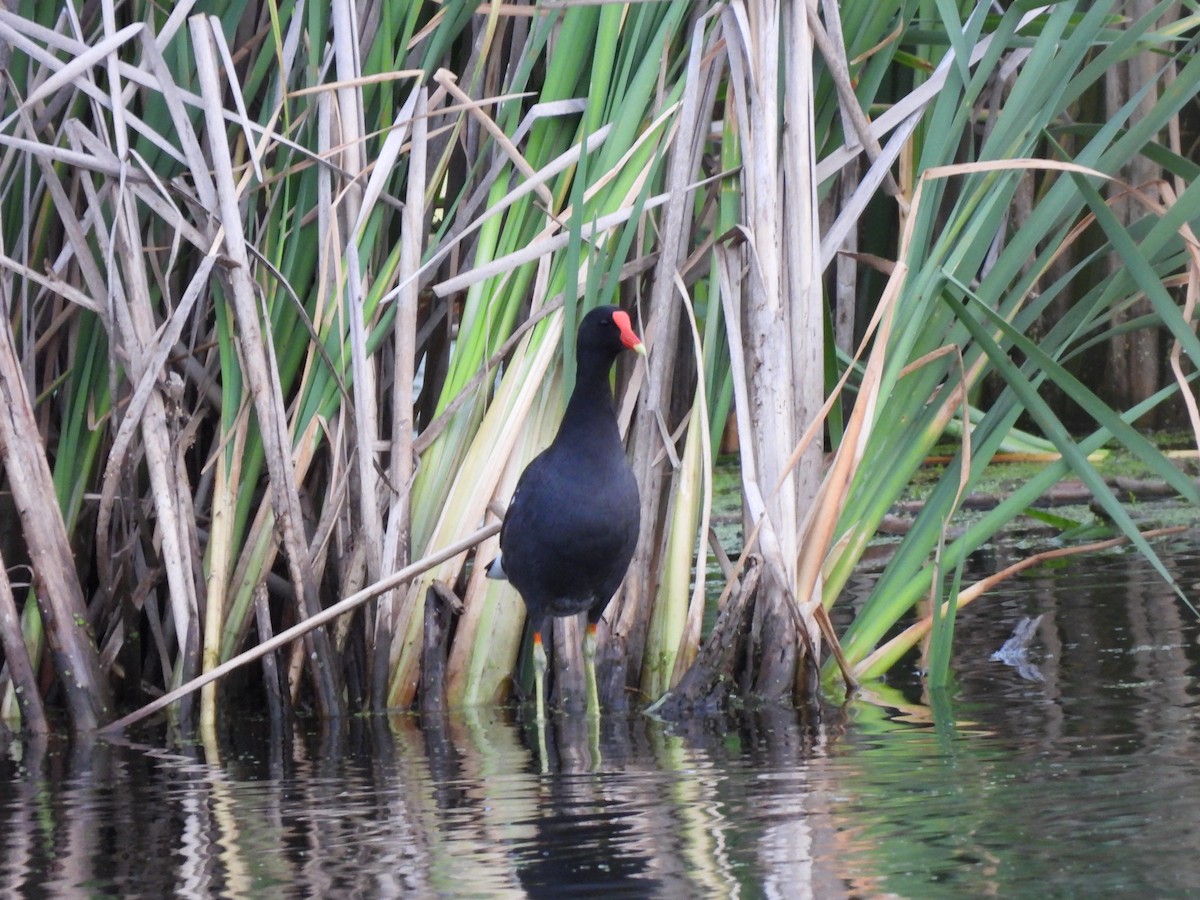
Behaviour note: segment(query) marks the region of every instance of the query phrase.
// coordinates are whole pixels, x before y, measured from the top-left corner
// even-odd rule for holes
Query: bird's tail
[[[498,580],[507,580],[508,577],[503,568],[502,561],[502,555],[499,555],[487,565],[485,572],[487,578]]]

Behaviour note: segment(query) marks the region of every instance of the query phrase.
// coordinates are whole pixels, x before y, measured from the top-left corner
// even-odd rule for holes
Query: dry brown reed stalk
[[[29,399],[30,393],[8,328],[0,328],[0,451],[9,487],[17,508],[33,572],[33,589],[48,637],[53,664],[64,693],[73,729],[89,732],[107,720],[112,712],[108,681],[101,670],[95,644],[87,626],[86,609],[66,529],[58,504],[52,476],[40,443],[32,438],[39,432]]]
[[[219,208],[224,234],[224,249],[232,264],[224,272],[241,336],[242,361],[255,405],[270,474],[269,483],[299,614],[303,617],[314,617],[321,609],[304,534],[303,517],[292,455],[287,413],[278,378],[278,369],[271,359],[271,343],[263,340],[238,206],[239,198],[233,175],[233,164],[224,126],[214,43],[210,21],[199,18],[191,20],[191,30],[202,94]],[[329,637],[324,630],[318,629],[305,633],[308,667],[314,685],[319,709],[328,716],[341,715],[345,708],[339,673],[334,669]]]
[[[687,257],[693,210],[689,188],[698,165],[716,88],[724,68],[721,57],[710,52],[721,43],[720,31],[715,30],[705,38],[706,15],[695,22],[689,43],[687,79],[669,152],[666,185],[667,201],[660,230],[665,237],[655,265],[651,291],[643,314],[648,353],[645,384],[637,394],[638,407],[630,429],[631,464],[642,496],[642,516],[638,544],[631,565],[631,573],[605,615],[606,628],[600,647],[600,701],[606,707],[621,708],[628,704],[628,692],[640,686],[647,627],[655,598],[665,510],[664,499],[670,484],[670,473],[657,463],[661,450],[672,443],[664,438],[665,418],[671,406],[681,306],[674,298],[674,276]]]

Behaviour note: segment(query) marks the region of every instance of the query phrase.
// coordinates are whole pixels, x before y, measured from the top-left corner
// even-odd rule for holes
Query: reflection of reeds
[[[812,692],[796,663],[839,651],[827,613],[910,474],[956,418],[972,426],[844,641],[847,675],[922,596],[941,596],[946,573],[1022,511],[1022,490],[952,541],[945,528],[961,497],[1026,412],[1059,456],[1034,480],[1042,487],[1073,470],[1129,540],[1155,559],[1086,455],[1114,437],[1190,503],[1197,488],[1131,427],[1136,418],[1176,394],[1200,433],[1185,360],[1200,358],[1193,322],[1198,288],[1194,172],[1181,147],[1180,111],[1200,86],[1200,64],[1187,41],[1147,16],[1114,22],[1107,3],[1069,2],[990,15],[987,3],[913,19],[906,6],[822,4],[822,16],[782,2],[494,5],[338,1],[310,8],[210,3],[211,16],[106,0],[69,14],[48,6],[0,16],[11,76],[0,121],[0,265],[6,328],[0,338],[0,453],[25,540],[7,564],[33,563],[33,589],[2,609],[6,716],[47,654],[73,723],[84,730],[114,718],[110,689],[133,705],[219,668],[268,632],[281,633],[489,523],[524,465],[550,438],[574,372],[572,335],[584,306],[613,299],[636,307],[650,359],[618,373],[619,410],[644,499],[642,545],[602,630],[602,693],[609,708],[662,696],[700,656],[713,452],[733,408],[738,426],[748,532],[765,566],[749,639],[758,692],[788,698]],[[420,684],[424,595],[434,579],[462,590],[465,610],[448,648],[445,691],[451,707],[504,699],[520,652],[522,608],[510,589],[478,575],[494,541],[445,561],[326,626],[308,628],[280,666],[292,698],[326,713],[411,706]],[[1173,382],[1129,409],[1113,409],[1072,368],[1076,356],[1128,329],[1162,325],[1174,340]],[[1087,101],[1109,68],[1138,51],[1158,54],[1145,99],[1089,120]],[[1054,385],[1097,424],[1077,441],[1041,392]],[[1135,157],[1150,157],[1175,186],[1123,185],[1115,176]],[[576,634],[564,622],[555,641],[560,690],[578,667]],[[1100,192],[1102,179],[1143,220],[1123,223]],[[201,695],[199,718],[211,727],[223,696],[214,686]],[[985,410],[970,407],[988,377],[1007,386]],[[1122,270],[1098,283],[1091,267],[1114,250]],[[1151,313],[1127,323],[1123,311],[1144,299]],[[827,308],[847,332],[827,341]],[[839,278],[826,299],[825,271],[837,260]]]
[[[551,714],[547,727],[551,754],[543,768],[532,723],[513,721],[508,710],[475,710],[429,718],[409,714],[322,722],[317,730],[280,729],[246,719],[180,752],[127,743],[89,743],[78,753],[33,737],[19,745],[27,776],[10,784],[22,801],[1,804],[0,850],[6,887],[19,896],[37,885],[70,895],[86,888],[103,894],[324,896],[365,892],[382,895],[519,896],[576,879],[679,896],[737,897],[753,879],[789,872],[798,849],[780,842],[794,825],[820,835],[829,817],[797,774],[823,749],[823,738],[789,712],[725,722],[720,732],[700,726],[674,733],[642,716],[607,716],[597,736],[588,717]],[[812,865],[818,878],[836,862],[833,856]],[[770,752],[753,770],[748,748]]]

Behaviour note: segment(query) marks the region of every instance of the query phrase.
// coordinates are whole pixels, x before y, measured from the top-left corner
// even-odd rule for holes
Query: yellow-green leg
[[[595,665],[597,650],[597,625],[589,623],[585,634],[583,650],[585,669],[586,688],[587,692],[586,707],[588,715],[593,718],[599,718],[600,713],[598,695],[598,689]]]
[[[544,686],[547,667],[547,659],[543,644],[540,630],[535,630],[533,637],[533,658],[535,685],[536,719],[541,767],[543,774],[549,772],[547,747],[545,730],[546,726]]]
[[[597,651],[597,626],[593,623],[589,623],[585,633],[583,649],[587,696],[587,708],[590,749],[593,770],[598,771],[601,765],[601,756],[599,734],[600,713],[595,662]]]

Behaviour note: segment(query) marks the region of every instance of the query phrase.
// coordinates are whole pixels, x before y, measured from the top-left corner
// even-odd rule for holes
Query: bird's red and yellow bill
[[[623,310],[617,310],[612,314],[613,321],[618,327],[623,346],[645,356],[646,352],[645,346],[633,329],[629,313]]]

